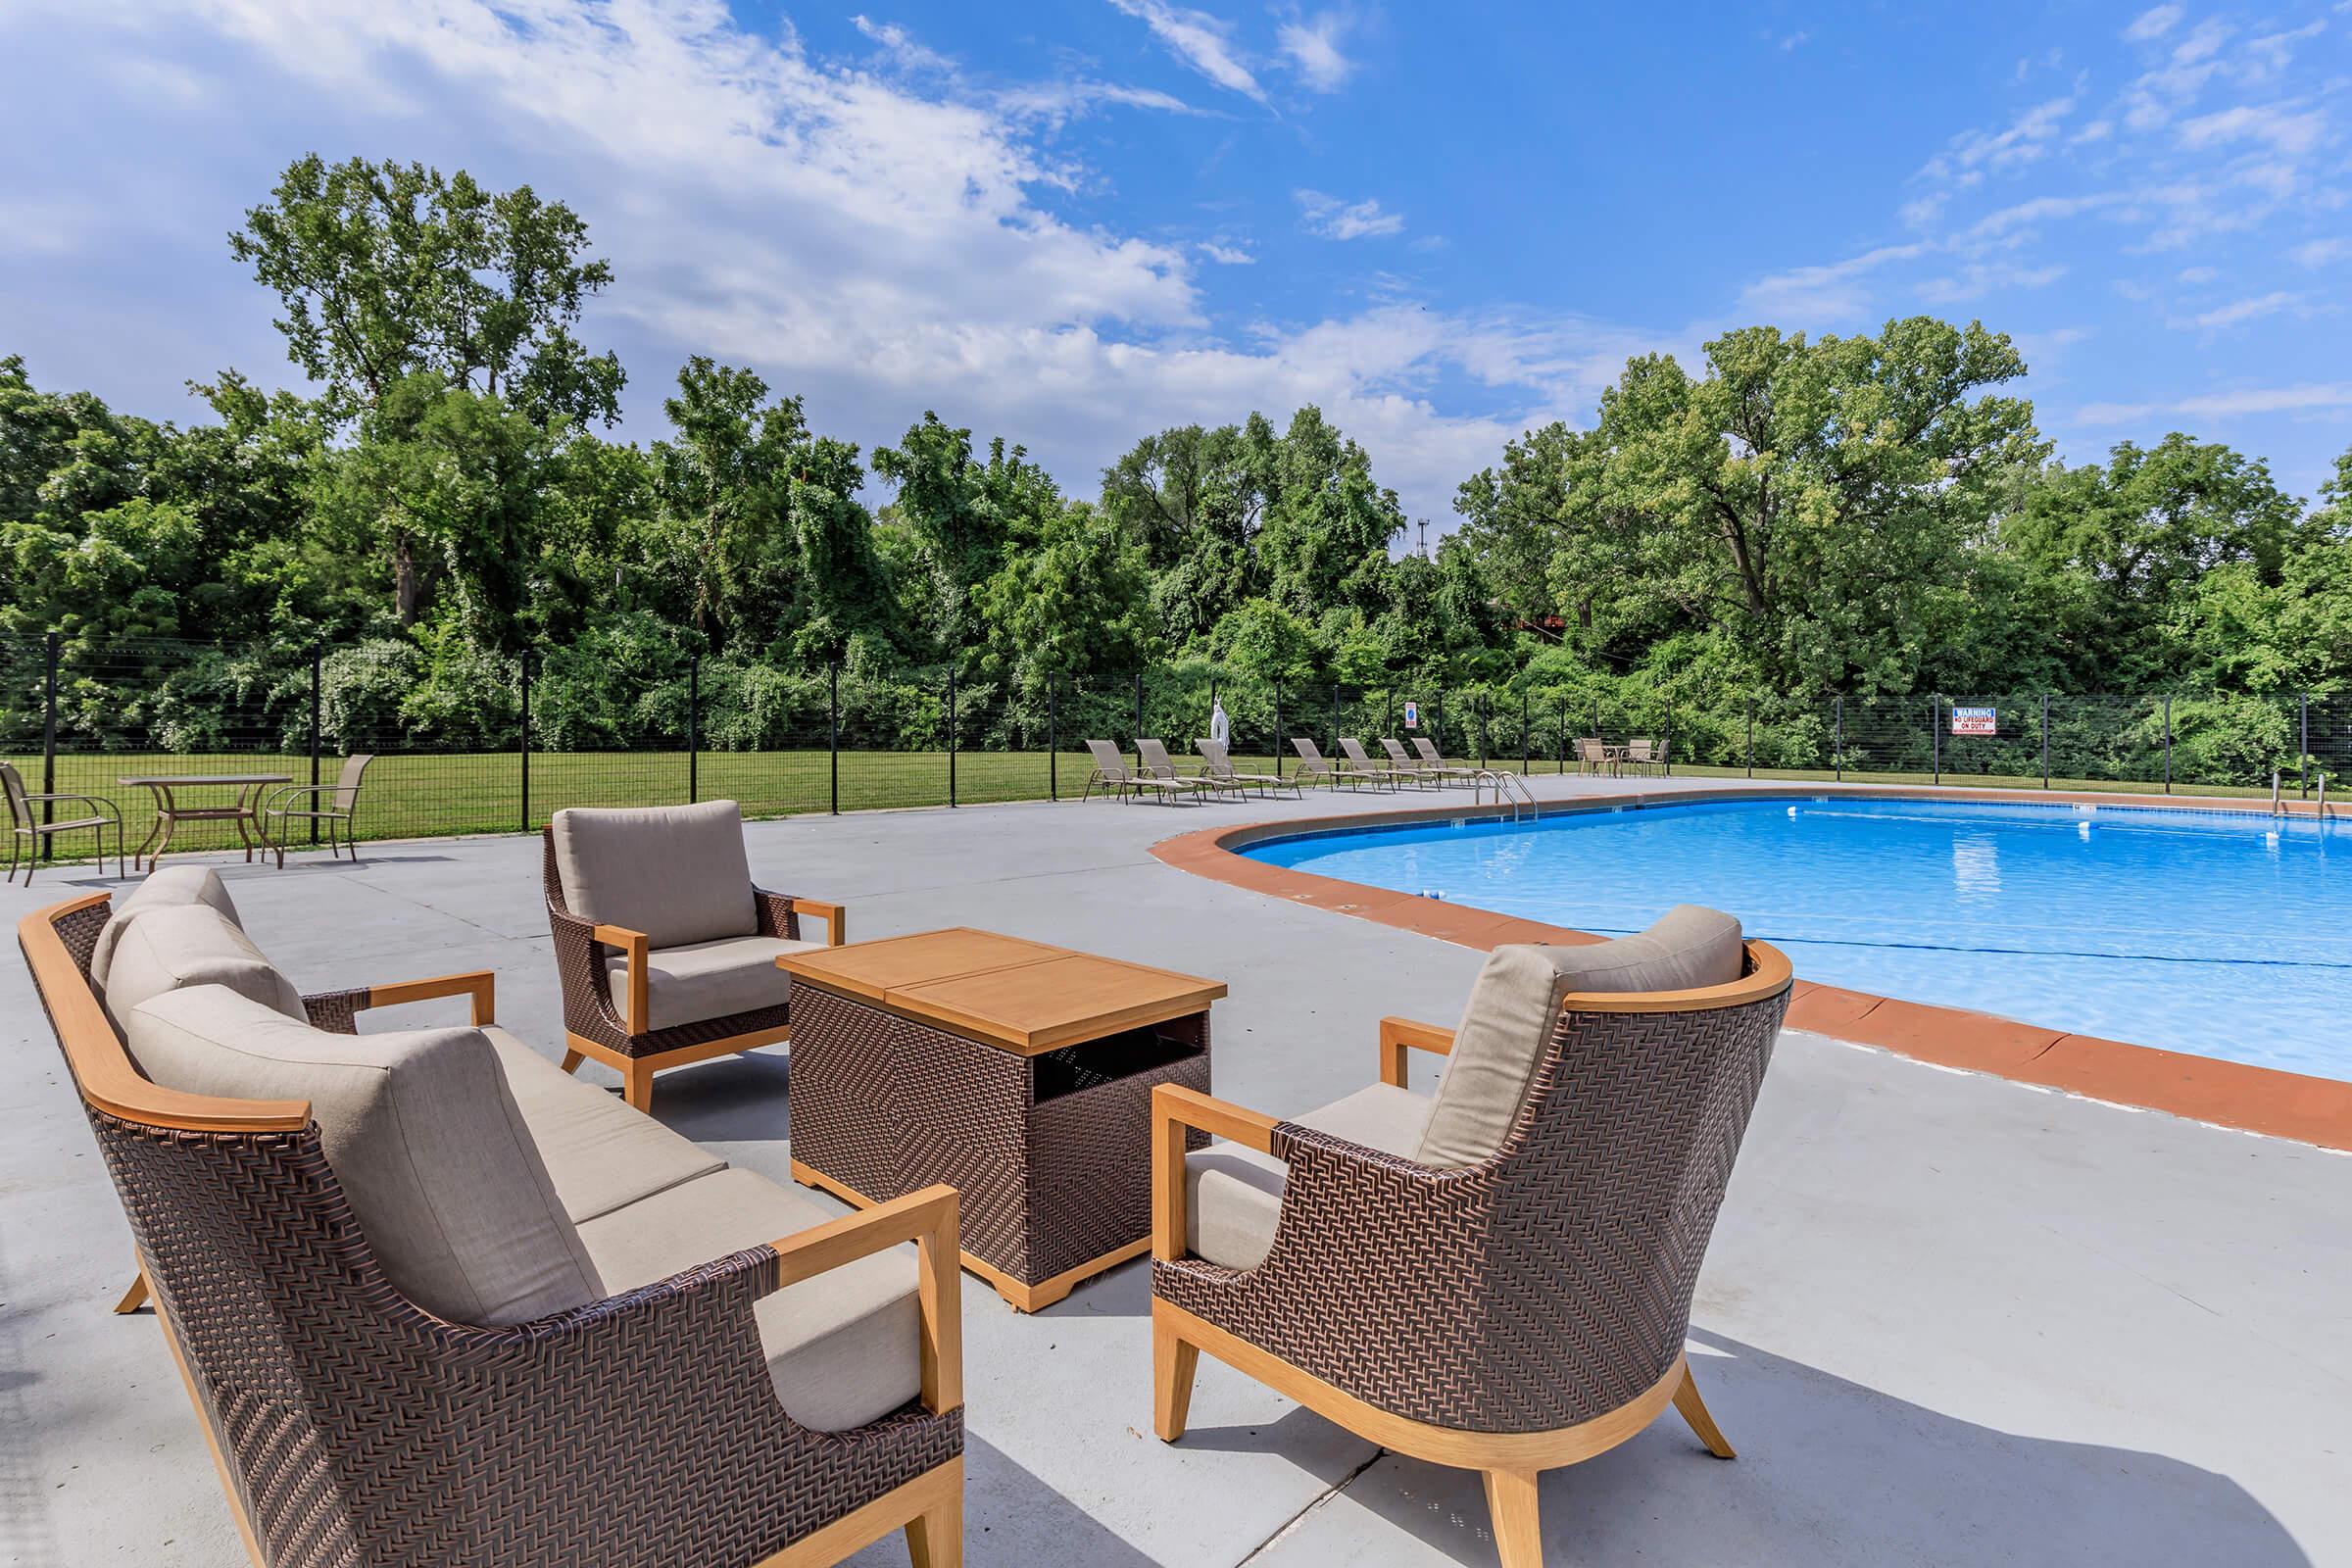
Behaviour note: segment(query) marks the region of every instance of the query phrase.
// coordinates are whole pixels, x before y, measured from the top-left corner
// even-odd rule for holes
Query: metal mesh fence
[[[1653,761],[1631,770],[2204,793],[2315,793],[2352,769],[2352,694],[2131,696],[2019,693],[1806,698],[1742,693],[1681,701],[1665,692],[1396,682],[1375,687],[1268,681],[1194,661],[1118,673],[1035,678],[857,662],[813,670],[678,658],[618,671],[580,650],[547,649],[528,658],[420,651],[388,641],[328,650],[225,650],[159,639],[92,641],[64,637],[0,643],[0,749],[33,793],[100,796],[120,808],[131,849],[236,850],[268,829],[298,849],[318,841],[313,820],[271,816],[280,793],[333,783],[347,755],[373,754],[352,834],[365,841],[535,828],[564,807],[737,799],[750,815],[1081,797],[1095,762],[1086,742],[1103,740],[1131,763],[1139,736],[1159,739],[1185,766],[1222,705],[1234,765],[1248,772],[1296,772],[1295,736],[1336,760],[1347,737],[1384,764],[1383,739],[1429,739],[1448,761],[1550,773],[1581,771],[1580,741],[1601,741],[1618,760],[1646,740]],[[36,820],[82,808],[33,802]],[[86,858],[87,842],[59,843],[55,855]]]

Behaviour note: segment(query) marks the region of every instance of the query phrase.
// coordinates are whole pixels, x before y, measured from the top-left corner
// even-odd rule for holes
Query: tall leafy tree
[[[354,159],[332,166],[314,153],[289,165],[269,201],[248,211],[244,227],[229,234],[230,250],[279,298],[290,359],[324,388],[337,414],[350,416],[378,403],[393,385],[418,373],[436,376],[450,388],[503,397],[535,417],[565,416],[582,423],[614,420],[623,373],[616,355],[591,355],[572,335],[586,302],[612,281],[608,263],[587,257],[587,225],[567,205],[542,201],[527,185],[500,193],[485,189],[463,171],[449,176],[422,165]]]
[[[875,450],[873,468],[899,488],[891,510],[920,549],[921,566],[933,580],[928,622],[941,650],[952,653],[973,647],[983,630],[972,605],[972,594],[1015,551],[1038,547],[1064,506],[1053,478],[1027,458],[1026,449],[995,437],[984,460],[975,457],[970,429],[950,426],[928,411],[896,447]]]

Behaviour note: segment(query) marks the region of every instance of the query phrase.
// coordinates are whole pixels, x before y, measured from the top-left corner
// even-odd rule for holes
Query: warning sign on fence
[[[1996,709],[1991,707],[1955,707],[1951,710],[1951,733],[1956,736],[1965,735],[1977,735],[1991,736],[1997,733]]]
[[[1418,706],[1416,701],[1408,700],[1403,705],[1403,725],[1406,730],[1413,730],[1418,728]]]

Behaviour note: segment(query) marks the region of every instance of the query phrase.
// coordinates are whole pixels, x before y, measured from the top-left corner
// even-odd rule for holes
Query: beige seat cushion
[[[300,994],[234,923],[208,903],[190,904],[143,909],[123,927],[114,952],[102,997],[120,1025],[141,1003],[168,992],[193,986],[220,985],[294,1019],[308,1022]]]
[[[785,1004],[789,999],[790,977],[775,964],[780,956],[824,947],[823,943],[748,935],[651,951],[648,960],[650,1028],[661,1029]],[[626,956],[608,955],[608,969],[614,1008],[625,1015],[628,977]]]
[[[1265,1258],[1274,1236],[1288,1167],[1281,1160],[1239,1145],[1223,1142],[1187,1154],[1187,1243],[1192,1253],[1231,1268],[1254,1268]],[[1376,1084],[1291,1121],[1400,1157],[1412,1158],[1432,1110],[1431,1099],[1388,1084]]]
[[[1490,1158],[1500,1151],[1548,1044],[1561,997],[1571,992],[1674,991],[1727,983],[1740,979],[1744,962],[1740,922],[1729,914],[1686,905],[1674,907],[1644,932],[1592,946],[1507,945],[1494,950],[1473,985],[1417,1155],[1424,1164],[1460,1167]]]
[[[128,1050],[139,1068],[158,1084],[210,1096],[309,1101],[331,1166],[388,1280],[418,1305],[447,1319],[480,1326],[520,1323],[599,1299],[605,1294],[574,1228],[566,1218],[486,1036],[473,1028],[443,1028],[360,1036],[316,1030],[225,988],[207,985],[164,993],[141,1004],[125,1019]],[[166,912],[141,918],[131,937]]]
[[[726,1167],[725,1161],[593,1084],[564,1072],[558,1064],[504,1029],[489,1025],[482,1030],[495,1051],[508,1085],[567,1216],[576,1226],[662,1190]]]
[[[125,895],[112,902],[110,918],[99,934],[91,958],[90,972],[93,983],[102,990],[107,983],[114,953],[124,928],[143,910],[199,904],[211,906],[242,930],[239,915],[220,876],[209,866],[182,864],[153,871]]]
[[[643,932],[657,950],[757,933],[758,919],[738,804],[723,800],[683,807],[633,808],[566,808],[552,818],[553,841],[566,908],[581,918]]]
[[[866,1424],[915,1397],[920,1392],[920,1330],[916,1250],[910,1243],[854,1260],[762,1298],[754,1310],[778,1400],[794,1421],[816,1430],[839,1431]],[[726,1169],[672,1188],[585,1224],[580,1233],[602,1277],[614,1294],[656,1283],[683,1270],[804,1231],[836,1217],[804,1197],[747,1169]]]

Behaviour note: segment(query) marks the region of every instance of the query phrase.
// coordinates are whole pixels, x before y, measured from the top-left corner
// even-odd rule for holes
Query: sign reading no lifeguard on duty
[[[1996,734],[1996,709],[1991,707],[1955,707],[1951,710],[1951,734],[1956,735],[1977,735],[1991,736]]]

